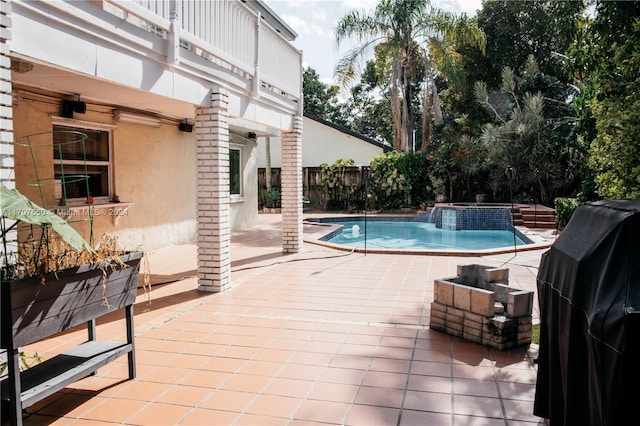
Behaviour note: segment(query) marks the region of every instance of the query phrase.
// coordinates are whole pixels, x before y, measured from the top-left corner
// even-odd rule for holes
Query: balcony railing
[[[279,33],[263,20],[259,14],[238,0],[220,0],[212,1],[190,0],[103,0],[104,10],[116,15],[169,41],[167,56],[167,62],[180,62],[181,49],[188,50],[244,78],[252,81],[254,94],[258,94],[259,90],[268,90],[286,98],[300,102],[301,94],[301,52],[297,50]]]

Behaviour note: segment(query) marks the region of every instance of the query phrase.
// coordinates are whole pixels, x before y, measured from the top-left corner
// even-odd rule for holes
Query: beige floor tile
[[[495,351],[427,328],[434,279],[453,275],[458,264],[479,263],[498,267],[510,256],[459,257],[339,253],[306,243],[301,253],[282,255],[280,215],[261,215],[261,228],[232,235],[232,287],[221,294],[199,293],[195,277],[152,288],[152,310],[142,312],[147,300],[141,294],[136,307],[136,334],[137,378],[129,382],[125,357],[100,369],[97,375],[83,379],[30,408],[24,424],[107,424],[166,422],[185,425],[244,425],[385,424],[446,426],[501,425],[536,425],[541,420],[531,414],[536,379],[535,348]],[[156,257],[154,274],[160,276],[196,270],[195,245],[167,249],[164,263]],[[85,328],[79,327],[71,333],[23,348],[48,358],[87,339]],[[518,259],[518,264],[509,264],[514,286],[535,288],[535,275],[541,251]],[[123,336],[122,327],[112,319],[98,324],[98,336]]]

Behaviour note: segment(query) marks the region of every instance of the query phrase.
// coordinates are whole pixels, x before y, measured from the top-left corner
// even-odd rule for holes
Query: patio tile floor
[[[301,254],[282,255],[278,215],[260,215],[261,228],[232,234],[232,287],[219,295],[197,291],[195,245],[178,246],[150,254],[152,286],[150,309],[146,310],[147,296],[140,293],[135,309],[137,378],[128,381],[125,356],[26,410],[25,425],[111,425],[334,425],[537,425],[545,422],[532,415],[535,386],[535,346],[499,352],[428,329],[434,279],[455,275],[456,265],[474,263],[509,267],[512,286],[533,291],[541,251],[474,257],[342,253],[308,243]],[[26,352],[36,351],[45,359],[85,339],[85,330],[79,329],[25,348]],[[125,340],[120,312],[98,322],[98,339]]]

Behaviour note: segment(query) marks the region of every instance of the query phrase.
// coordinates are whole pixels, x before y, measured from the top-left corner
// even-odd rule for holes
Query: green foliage
[[[616,2],[596,1],[596,12],[593,18],[586,18],[580,22],[580,29],[569,53],[573,73],[583,89],[576,102],[582,138],[590,145],[589,165],[595,173],[595,182],[597,193],[606,198],[640,198],[640,101],[637,94],[640,89],[640,10],[640,2]]]
[[[86,250],[93,254],[95,252],[88,242],[70,225],[64,219],[50,211],[43,208],[32,202],[15,189],[9,189],[3,186],[0,189],[1,212],[3,217],[13,220],[20,221],[34,225],[46,227],[50,226],[65,242],[78,251]]]
[[[321,82],[317,73],[312,67],[306,67],[303,72],[303,99],[305,112],[316,116],[335,124],[346,125],[346,120],[343,116],[341,110],[341,106],[337,99],[338,88]]]
[[[434,198],[430,196],[429,189],[430,183],[430,164],[429,157],[426,153],[420,152],[410,152],[403,153],[398,159],[397,166],[400,174],[404,176],[410,189],[409,193],[412,206],[418,206]]]
[[[569,82],[563,67],[562,55],[571,43],[575,27],[575,20],[585,7],[580,1],[561,1],[547,0],[531,2],[522,1],[498,0],[484,2],[477,16],[479,27],[483,29],[487,37],[486,53],[483,72],[484,76],[475,80],[486,81],[490,87],[497,87],[503,79],[500,72],[506,67],[515,70],[525,63],[531,54],[539,65],[541,73],[556,77],[564,83]]]
[[[18,352],[20,362],[19,365],[20,371],[26,370],[34,365],[42,362],[41,356],[36,352],[33,353],[33,355],[28,355],[23,351]],[[0,364],[0,378],[5,378],[8,374],[8,362],[3,360]]]
[[[356,78],[372,49],[375,48],[376,75],[384,75],[388,83],[388,91],[384,93],[389,99],[393,146],[399,151],[408,151],[415,127],[413,103],[419,89],[419,83],[426,79],[429,87],[434,87],[435,69],[439,64],[454,64],[456,56],[451,47],[455,42],[483,44],[484,39],[472,20],[468,20],[466,16],[458,17],[433,7],[428,0],[381,0],[371,12],[353,10],[339,20],[335,30],[336,40],[339,45],[348,39],[353,39],[359,44],[338,61],[336,73],[344,86],[351,84]],[[435,99],[422,112],[428,114],[422,122],[431,128],[436,110],[440,108],[436,90],[432,97],[425,96],[425,106],[427,99]]]
[[[374,61],[369,61],[359,83],[351,87],[349,97],[346,101],[343,110],[348,123],[348,127],[361,134],[383,143],[392,144],[393,139],[390,99],[386,80],[379,78]]]
[[[269,208],[280,208],[281,206],[281,195],[280,191],[274,188],[270,188],[266,193],[266,207]]]
[[[523,198],[531,195],[543,203],[548,203],[568,188],[572,178],[567,172],[571,172],[584,159],[573,133],[573,124],[575,120],[574,110],[567,101],[575,89],[561,83],[557,78],[539,73],[532,56],[523,66],[519,75],[508,69],[503,70],[502,77],[501,91],[490,93],[484,83],[476,83],[475,92],[477,101],[487,109],[494,117],[494,123],[486,125],[483,130],[482,139],[487,149],[489,165],[492,169],[491,180],[494,192],[500,188],[509,187],[516,195],[521,193]],[[505,171],[510,167],[514,172],[513,176],[506,176]]]
[[[400,160],[403,155],[395,151],[391,151],[372,158],[370,165],[370,176],[378,205],[382,209],[391,209],[400,208],[407,205],[407,200],[411,189],[409,181],[406,178],[400,171]]]
[[[451,201],[472,201],[478,191],[485,190],[481,182],[483,173],[487,170],[487,150],[480,140],[467,134],[463,134],[453,125],[448,125],[440,135],[441,145],[429,155],[433,195],[447,195]],[[449,193],[442,187],[448,183]],[[438,181],[438,185],[433,184]]]
[[[356,185],[352,182],[346,180],[346,169],[356,163],[351,159],[336,159],[332,165],[325,163],[321,163],[322,173],[322,184],[324,188],[327,205],[325,206],[329,210],[341,210],[347,208],[354,201],[356,190]]]
[[[477,102],[473,92],[475,81],[484,81],[490,90],[500,87],[502,80],[501,72],[506,66],[515,71],[528,60],[529,55],[533,55],[541,74],[557,80],[563,88],[571,82],[564,69],[565,59],[564,54],[571,42],[575,28],[575,18],[585,9],[582,1],[521,1],[498,0],[484,2],[477,15],[478,27],[483,30],[486,36],[486,47],[484,51],[474,46],[460,45],[456,48],[460,53],[460,61],[467,85],[449,85],[441,94],[443,108],[453,114],[457,123],[468,128],[470,134],[479,135],[485,123],[492,121],[490,113]],[[539,89],[525,89],[534,93]]]
[[[576,198],[571,198],[559,197],[554,199],[554,204],[556,216],[556,222],[560,228],[564,228],[568,223],[572,215],[575,210],[580,204]]]

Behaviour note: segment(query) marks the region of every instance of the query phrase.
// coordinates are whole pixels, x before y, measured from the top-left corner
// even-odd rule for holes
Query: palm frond
[[[535,58],[531,53],[528,57],[522,70],[523,76],[532,76],[532,77],[537,75],[541,72],[540,71],[539,67]]]
[[[382,40],[376,38],[353,48],[346,53],[343,57],[338,60],[335,69],[334,74],[339,84],[344,88],[349,86],[361,72],[364,63],[371,48]]]

